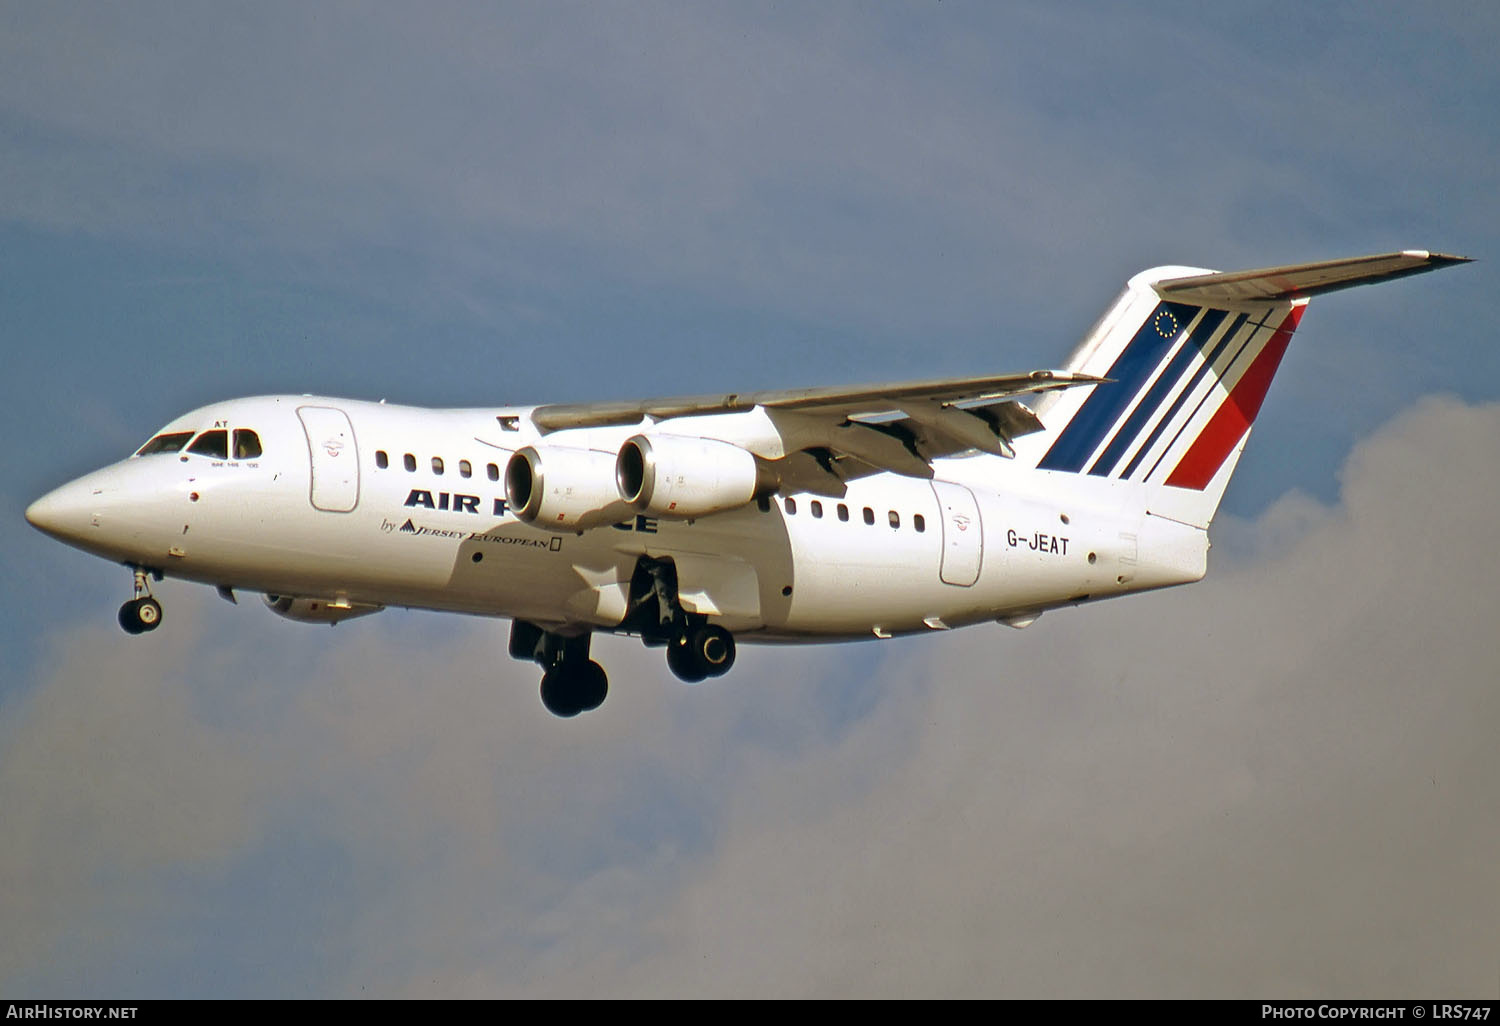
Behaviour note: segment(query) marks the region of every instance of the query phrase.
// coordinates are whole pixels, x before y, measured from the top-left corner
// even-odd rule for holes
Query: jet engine
[[[508,462],[505,473],[505,492],[510,510],[522,521],[553,531],[577,531],[630,519],[634,511],[619,497],[614,480],[614,456],[605,451],[551,446],[541,448],[529,446],[516,451]]]
[[[279,615],[292,620],[302,622],[334,624],[347,619],[380,611],[385,607],[377,604],[353,603],[346,599],[334,598],[311,598],[267,594],[262,597],[267,607]]]
[[[773,493],[779,484],[775,476],[747,450],[725,441],[668,435],[636,435],[622,445],[615,464],[615,479],[620,497],[637,510],[668,518],[691,518],[741,507],[759,496]]]

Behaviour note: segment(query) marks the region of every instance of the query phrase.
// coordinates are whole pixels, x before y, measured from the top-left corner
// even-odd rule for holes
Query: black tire
[[[578,701],[570,676],[560,667],[544,674],[540,684],[540,696],[542,703],[549,713],[560,718],[571,718],[583,711],[583,707]]]
[[[163,618],[162,606],[153,598],[148,596],[128,601],[121,606],[118,615],[118,621],[122,629],[133,636],[157,629]]]
[[[601,706],[608,694],[608,681],[606,672],[600,664],[594,661],[590,661],[579,669],[579,696],[583,703],[581,711],[593,711]]]
[[[135,600],[135,617],[141,626],[142,632],[150,632],[160,626],[164,615],[160,603],[150,596]]]
[[[607,697],[608,689],[607,675],[601,665],[593,661],[580,663],[563,663],[545,674],[540,684],[540,697],[545,708],[554,715],[563,718],[571,718],[581,713],[597,709]]]
[[[138,599],[125,602],[120,608],[117,619],[120,626],[127,634],[136,635],[143,633],[146,629],[137,615]]]
[[[695,660],[707,676],[714,677],[722,676],[732,668],[736,655],[735,641],[729,631],[720,626],[711,624],[701,627],[693,633],[690,647]]]
[[[685,636],[678,636],[669,642],[667,648],[667,664],[672,673],[685,683],[695,684],[705,679],[709,674],[696,657],[689,638]]]

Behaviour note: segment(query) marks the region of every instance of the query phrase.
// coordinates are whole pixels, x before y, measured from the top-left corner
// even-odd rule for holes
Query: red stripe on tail
[[[1205,488],[1246,433],[1257,416],[1275,373],[1306,307],[1306,304],[1294,307],[1166,481],[1166,485],[1201,490]]]

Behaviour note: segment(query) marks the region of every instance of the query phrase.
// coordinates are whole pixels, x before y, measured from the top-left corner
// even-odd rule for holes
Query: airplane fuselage
[[[161,432],[254,429],[263,445],[249,460],[172,451],[132,457],[81,479],[36,504],[32,519],[65,518],[58,533],[72,544],[111,559],[211,585],[366,606],[403,606],[523,619],[544,625],[618,629],[625,616],[631,578],[640,557],[669,558],[679,567],[685,604],[712,616],[744,641],[871,638],[1011,618],[1018,622],[1050,607],[1199,579],[1203,573],[1204,532],[1110,509],[1109,487],[1057,487],[1003,458],[986,454],[936,461],[932,482],[886,472],[850,482],[843,498],[791,493],[689,520],[625,512],[615,524],[578,531],[552,531],[518,520],[506,499],[502,476],[514,451],[544,441],[530,426],[527,408],[435,410],[300,395],[226,401],[186,415]],[[568,432],[568,444],[612,452],[641,425]],[[749,442],[764,429],[753,413],[716,417],[717,437]]]

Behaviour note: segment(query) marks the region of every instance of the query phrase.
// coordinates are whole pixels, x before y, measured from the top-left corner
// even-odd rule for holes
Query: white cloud
[[[889,704],[838,752],[820,753],[766,781],[753,815],[740,816],[714,864],[660,918],[680,930],[680,944],[613,985],[667,979],[674,966],[712,965],[683,988],[715,993],[862,994],[1318,996],[1486,992],[1499,948],[1500,872],[1490,855],[1500,838],[1490,790],[1500,768],[1492,733],[1500,707],[1500,663],[1487,625],[1499,596],[1488,549],[1493,504],[1500,408],[1430,399],[1359,448],[1345,471],[1343,503],[1257,563],[1216,569],[1202,586],[1048,618],[1018,638],[971,632],[890,673],[914,676],[915,699]],[[850,757],[880,785],[824,804],[822,816],[786,816],[804,794],[799,783]]]
[[[1499,597],[1488,550],[1500,408],[1429,398],[1362,445],[1346,464],[1342,502],[1324,509],[1293,499],[1251,524],[1224,524],[1242,540],[1200,586],[1049,616],[1022,633],[986,627],[889,647],[747,650],[731,678],[689,689],[669,681],[657,654],[619,640],[598,643],[615,687],[604,711],[562,724],[536,703],[534,668],[506,661],[501,626],[392,612],[331,630],[303,628],[172,589],[167,626],[147,639],[116,638],[103,623],[60,633],[57,666],[8,707],[0,757],[7,932],[5,978],[32,991],[116,983],[110,968],[126,960],[146,973],[119,985],[182,992],[181,978],[235,979],[253,993],[907,995],[1372,995],[1485,992],[1500,945],[1493,725],[1500,720],[1497,659],[1488,623]]]
[[[188,611],[148,646],[128,646],[91,624],[62,632],[49,648],[54,668],[28,694],[10,696],[0,737],[0,803],[5,827],[0,833],[1,918],[8,924],[0,944],[0,979],[12,980],[19,969],[46,965],[61,947],[87,949],[99,936],[91,927],[133,920],[174,901],[163,870],[172,868],[192,876],[220,873],[263,829],[267,794],[274,781],[243,732],[204,723],[191,708],[194,689],[212,685],[223,667],[192,657],[197,619]]]

